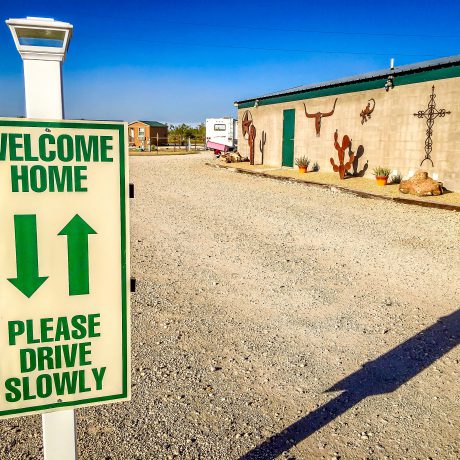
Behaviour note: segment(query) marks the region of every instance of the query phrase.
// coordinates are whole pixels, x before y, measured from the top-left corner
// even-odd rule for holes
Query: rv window
[[[215,124],[214,127],[214,131],[225,131],[226,129],[226,125],[224,124]]]

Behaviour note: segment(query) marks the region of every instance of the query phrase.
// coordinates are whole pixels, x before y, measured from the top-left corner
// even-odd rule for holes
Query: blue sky
[[[319,1],[298,0],[194,1],[144,2],[108,1],[0,0],[0,19],[30,16],[42,16],[70,22],[74,25],[74,34],[64,69],[65,110],[67,118],[108,119],[149,119],[172,123],[185,122],[199,123],[207,117],[235,115],[234,101],[300,85],[322,81],[388,67],[390,58],[395,57],[396,66],[460,53],[459,0],[432,1]],[[22,63],[5,23],[0,26],[0,116],[24,116]]]

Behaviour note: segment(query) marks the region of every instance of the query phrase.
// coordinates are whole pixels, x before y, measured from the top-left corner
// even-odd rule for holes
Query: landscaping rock
[[[246,159],[242,157],[239,153],[240,152],[229,152],[229,153],[221,155],[220,160],[226,163],[235,163],[245,161]]]
[[[429,174],[425,171],[417,171],[410,179],[401,181],[399,187],[399,191],[403,193],[408,194],[407,193],[419,196],[437,196],[443,193],[442,183],[434,180],[427,175]]]

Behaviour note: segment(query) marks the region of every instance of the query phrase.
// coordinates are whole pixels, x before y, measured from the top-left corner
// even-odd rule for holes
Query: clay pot
[[[307,166],[299,166],[299,172],[302,173],[306,173],[307,171]]]
[[[389,176],[376,176],[377,185],[379,186],[383,186],[387,185],[388,177]]]

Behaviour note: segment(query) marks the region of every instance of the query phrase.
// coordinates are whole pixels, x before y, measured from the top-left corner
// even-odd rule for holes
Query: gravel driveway
[[[368,200],[334,192],[212,168],[204,164],[209,154],[186,157],[131,157],[131,181],[135,183],[137,197],[131,202],[132,271],[137,280],[137,291],[132,297],[132,402],[78,410],[78,446],[81,459],[269,459],[274,457],[296,459],[460,459],[460,410],[459,406],[460,342],[460,213]],[[34,415],[0,422],[0,459],[41,459],[40,418]]]

